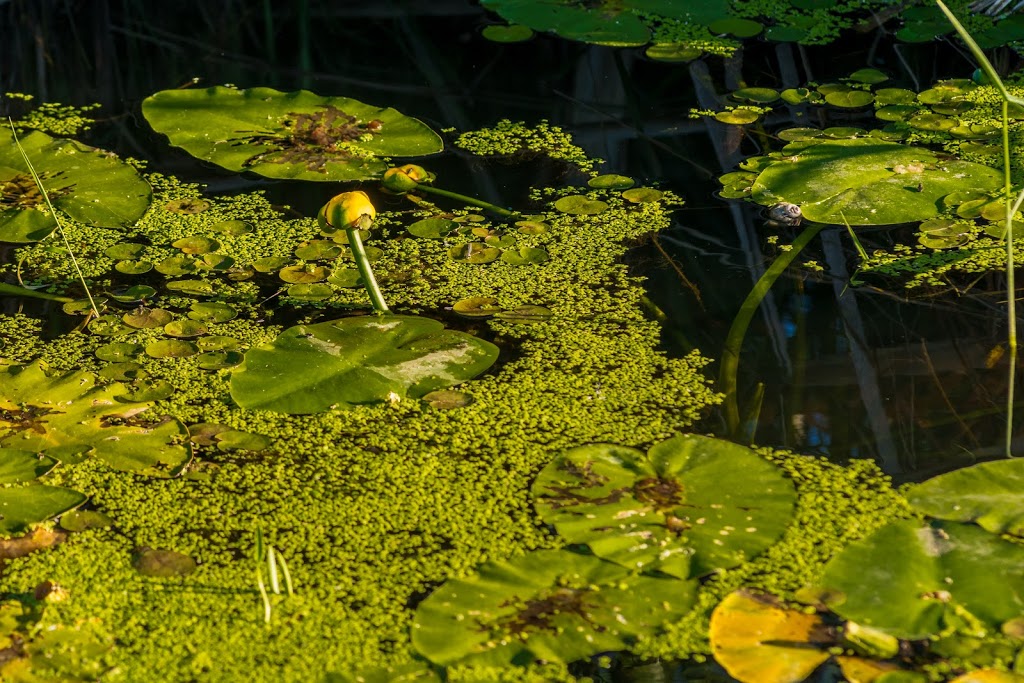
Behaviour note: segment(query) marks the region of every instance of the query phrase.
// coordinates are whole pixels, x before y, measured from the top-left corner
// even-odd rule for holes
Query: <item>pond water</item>
[[[692,109],[719,109],[734,102],[725,96],[740,87],[791,88],[836,81],[866,66],[882,70],[892,78],[885,86],[920,91],[943,79],[970,78],[975,68],[969,54],[949,41],[907,44],[882,29],[867,33],[844,32],[841,39],[825,46],[798,46],[752,38],[732,57],[707,56],[684,64],[649,60],[640,49],[592,45],[541,33],[522,43],[497,44],[481,37],[481,28],[497,18],[471,2],[443,0],[427,3],[323,3],[309,0],[293,3],[245,3],[226,1],[213,8],[197,1],[165,5],[99,2],[89,8],[59,2],[20,2],[0,3],[1,91],[34,94],[32,105],[10,97],[2,101],[0,112],[19,118],[40,102],[58,102],[79,107],[99,102],[96,125],[79,137],[88,144],[145,162],[145,170],[202,185],[209,198],[228,198],[254,191],[262,192],[269,205],[256,209],[268,222],[273,211],[289,219],[312,217],[336,193],[363,186],[266,178],[250,172],[236,173],[190,155],[150,128],[141,112],[141,101],[159,91],[204,88],[228,83],[241,89],[263,86],[287,92],[305,88],[323,96],[340,96],[395,109],[442,133],[447,152],[414,160],[438,176],[437,186],[503,207],[539,207],[552,196],[539,194],[537,188],[583,186],[590,177],[578,167],[543,155],[477,156],[452,144],[459,133],[493,126],[503,118],[532,125],[545,121],[568,132],[590,157],[605,160],[600,172],[626,175],[641,185],[672,191],[686,202],[671,211],[671,225],[652,233],[631,224],[628,247],[612,259],[627,264],[629,275],[643,278],[642,314],[619,321],[629,307],[584,315],[576,323],[590,335],[590,325],[621,326],[623,338],[644,320],[658,321],[659,338],[651,353],[661,353],[671,360],[653,362],[658,382],[684,366],[695,350],[712,361],[701,370],[711,379],[717,379],[728,332],[745,298],[783,246],[793,241],[802,228],[766,225],[766,208],[745,200],[721,198],[719,176],[734,171],[742,160],[781,148],[778,132],[798,126],[880,128],[872,109],[772,105],[776,108],[751,126],[723,124],[708,116],[690,115]],[[315,585],[309,596],[292,602],[267,594],[268,587],[259,579],[269,621],[271,600],[289,648],[308,636],[320,647],[331,647],[325,631],[337,628],[337,641],[363,650],[344,656],[328,655],[329,665],[318,671],[301,652],[274,649],[254,654],[261,677],[273,676],[274,670],[288,671],[285,680],[302,680],[313,669],[333,680],[370,680],[339,672],[342,661],[354,672],[364,663],[404,663],[411,652],[408,633],[411,612],[422,603],[440,612],[439,598],[426,598],[448,578],[453,604],[465,599],[457,584],[478,562],[497,561],[561,544],[551,540],[556,528],[577,551],[590,543],[593,554],[581,553],[588,561],[607,558],[589,536],[573,539],[552,513],[533,512],[532,503],[508,503],[530,486],[534,476],[552,460],[552,453],[572,452],[574,430],[562,427],[566,416],[489,413],[438,427],[413,411],[397,417],[362,416],[341,424],[318,418],[302,423],[260,414],[249,426],[218,405],[209,415],[204,414],[202,393],[183,403],[184,436],[167,442],[178,446],[190,436],[200,450],[234,438],[243,446],[221,448],[226,454],[200,459],[200,466],[184,465],[187,476],[154,486],[152,508],[142,493],[127,493],[131,480],[92,473],[97,464],[74,465],[85,473],[63,475],[62,485],[83,487],[93,499],[82,511],[113,516],[116,540],[68,542],[69,549],[52,550],[55,561],[34,559],[15,572],[4,589],[10,598],[30,592],[39,577],[52,575],[72,584],[78,575],[62,568],[68,552],[76,562],[112,553],[103,543],[132,559],[140,573],[138,558],[153,549],[171,548],[198,559],[201,572],[206,562],[208,584],[192,585],[184,578],[171,578],[162,589],[145,588],[140,595],[180,590],[185,601],[199,593],[224,591],[224,604],[203,603],[206,609],[247,610],[262,617],[261,607],[237,607],[245,599],[257,605],[251,576],[241,581],[229,566],[248,559],[252,542],[246,530],[266,524],[267,542],[296,567],[297,584]],[[813,265],[788,269],[763,300],[742,345],[737,392],[747,434],[744,443],[822,456],[821,462],[858,468],[857,459],[871,459],[898,483],[923,481],[935,475],[1004,456],[1007,388],[1005,278],[1001,272],[951,273],[942,283],[906,288],[905,277],[859,272],[858,246],[871,254],[902,242],[916,243],[916,225],[857,227],[855,242],[844,225],[826,227],[799,259]],[[232,669],[218,669],[215,649],[189,641],[165,657],[153,647],[106,626],[103,635],[87,634],[80,612],[56,605],[46,608],[63,627],[74,631],[79,653],[95,646],[96,670],[84,670],[82,680],[144,680],[136,670],[125,674],[117,646],[150,665],[161,661],[174,671],[169,680],[208,680],[230,680]],[[701,647],[691,645],[686,625],[670,629],[671,639],[633,654],[613,654],[614,665],[585,657],[571,672],[604,680],[732,680],[720,666],[705,662],[702,654],[678,664],[651,664],[657,656],[670,660],[669,652],[701,653]],[[629,433],[629,409],[649,420],[623,448],[635,454],[681,430],[685,423],[695,433],[731,436],[721,406],[689,406],[682,397],[688,389],[665,399],[669,417],[659,414],[645,395],[640,409],[623,398],[623,423],[605,428],[590,425],[578,432],[599,443]],[[456,315],[425,287],[419,303],[413,295],[400,301],[401,313],[413,313],[444,322],[452,334],[459,332],[496,344],[497,363],[486,376],[492,378],[544,355],[537,348],[556,348],[558,333],[531,334]],[[400,466],[388,458],[417,441],[426,448],[451,449],[453,464],[438,465],[437,479],[479,476],[486,484],[466,495],[480,527],[454,532],[429,517],[446,511],[445,503],[434,500],[418,508],[420,497],[429,496],[435,462],[426,457]],[[304,324],[302,339],[315,338],[330,348],[338,339],[313,324],[328,318],[331,310],[348,314],[368,308],[359,304],[290,309],[267,307],[253,309],[265,312],[238,319],[232,333],[266,345],[286,326]],[[277,477],[294,476],[305,484],[323,478],[310,493],[268,486],[266,498],[254,503],[240,494],[238,501],[219,503],[193,519],[185,512],[172,512],[176,495],[189,502],[203,495],[188,487],[217,479],[236,492],[255,490]],[[546,623],[552,613],[588,610],[583,585],[567,584],[520,605],[519,622],[501,622],[515,634]],[[5,317],[23,313],[41,321],[41,338],[58,346],[82,320],[63,313],[60,303],[7,296],[2,300]],[[585,379],[589,401],[602,401],[601,370],[587,367],[587,347],[575,348],[553,351],[543,366]],[[875,474],[857,475],[861,493],[846,515],[909,516],[888,490],[877,492]],[[274,469],[265,453],[274,428],[289,438],[307,429],[287,457],[289,474]],[[333,585],[315,572],[331,544],[352,573]],[[231,396],[242,406],[306,414],[319,411],[293,409],[295,402],[246,404],[246,389],[231,379]],[[376,511],[401,516],[383,500],[399,489],[410,497],[409,517],[382,524]],[[499,454],[517,452],[521,428],[550,452],[522,461]],[[378,212],[394,212],[393,221],[410,212],[402,198],[371,191]],[[785,579],[774,583],[751,569],[752,585],[790,597],[794,589]],[[467,447],[458,430],[482,430],[476,419],[494,419],[493,434],[483,429],[482,446]],[[441,667],[458,660],[453,647],[433,641],[430,660]],[[618,286],[630,297],[621,275],[611,284],[594,284],[594,299],[615,298]],[[402,429],[402,420],[409,420],[424,432],[407,442],[377,430]],[[338,503],[306,517],[292,507],[314,506],[314,496],[338,496]],[[336,597],[350,616],[332,621],[320,615],[324,603]],[[429,680],[418,663],[405,674],[383,674],[371,680]],[[598,584],[605,562],[595,569],[581,560],[573,575]],[[663,491],[646,494],[659,515],[677,493]],[[270,358],[262,371],[282,385],[290,381],[290,370],[274,376],[276,359]],[[558,397],[529,403],[530,410],[564,409]],[[867,521],[860,533],[851,522],[848,536],[828,553],[874,529]],[[504,401],[537,389],[511,381],[512,394],[495,393]],[[329,450],[335,438],[366,450],[357,454]],[[474,678],[450,668],[444,680],[519,680],[514,678]],[[652,589],[638,583],[626,592],[643,604]],[[0,256],[6,264],[18,259],[16,245],[0,245]],[[175,470],[181,463],[169,457],[144,472]],[[194,561],[188,570],[170,569],[147,576],[184,577],[196,567]],[[282,292],[262,281],[258,297],[275,297]],[[220,530],[213,521],[220,515],[238,517],[238,521]],[[435,289],[470,287],[471,283],[433,281]],[[1018,59],[1009,51],[998,53],[1007,72]],[[416,617],[414,628],[433,629],[433,616]],[[102,462],[117,469],[123,454],[103,455]],[[254,354],[249,354],[243,377],[256,375]],[[909,629],[893,630],[904,644],[916,639]],[[812,480],[818,475],[786,470],[795,481]],[[306,355],[313,372],[335,372],[316,365],[320,356]],[[842,679],[833,663],[818,679]],[[143,399],[163,400],[153,381]],[[119,362],[126,348],[105,348],[105,353]],[[164,567],[173,566],[178,557],[161,556],[153,561]],[[262,538],[256,543],[257,565],[267,555]],[[330,452],[336,460],[320,469],[313,464]],[[350,531],[364,524],[373,530],[368,539]],[[487,294],[502,290],[480,277],[480,285]],[[669,514],[667,525],[677,536],[684,533],[671,525],[684,523]],[[713,574],[694,574],[690,581],[714,582]],[[258,472],[255,485],[244,472],[251,462]],[[83,460],[83,452],[66,452],[69,464]],[[591,453],[581,466],[586,472],[600,457]],[[154,275],[140,281],[159,287],[165,279]],[[484,512],[475,511],[494,497],[502,501]],[[335,530],[325,535],[307,529],[321,524]],[[229,353],[234,349],[199,346],[195,350]],[[144,423],[147,429],[169,428],[166,415],[162,423]],[[555,396],[562,384],[537,384]],[[131,313],[139,303],[131,300],[116,313]],[[325,401],[333,409],[351,399],[345,397]],[[459,488],[438,488],[448,496],[460,496]],[[864,503],[869,488],[881,503]],[[113,579],[93,576],[83,587]],[[625,386],[626,379],[609,378],[609,386]],[[788,499],[778,504],[791,514],[794,503]],[[573,408],[585,414],[590,404],[576,402]],[[262,325],[277,325],[273,334],[258,331]],[[512,532],[502,527],[505,519],[516,520]],[[107,417],[121,428],[139,426]],[[380,455],[380,464],[363,459],[367,454]],[[626,487],[638,493],[647,479]],[[87,490],[102,484],[116,493]],[[529,570],[539,577],[545,572],[538,564]],[[161,608],[176,610],[165,595]],[[483,389],[477,400],[486,402],[490,389]],[[153,609],[142,600],[131,609]],[[11,649],[11,658],[32,659]],[[844,576],[838,568],[833,579],[841,584]],[[219,422],[207,433],[197,427]],[[495,535],[493,546],[479,535]],[[453,500],[455,514],[463,514],[458,501]],[[558,305],[533,300],[514,303]],[[1024,670],[1024,656],[1018,658],[1017,670]],[[181,635],[169,627],[162,636]],[[621,650],[613,640],[607,652]],[[545,680],[543,667],[533,680]],[[131,644],[111,645],[125,637]],[[380,579],[384,573],[394,573],[396,578]],[[10,270],[4,282],[15,283]],[[553,511],[568,504],[555,501]],[[405,570],[412,578],[402,586]],[[760,553],[764,547],[739,552]],[[672,575],[666,563],[660,571]],[[384,607],[402,600],[401,607]],[[493,474],[504,468],[505,478]],[[412,484],[397,479],[414,477]]]

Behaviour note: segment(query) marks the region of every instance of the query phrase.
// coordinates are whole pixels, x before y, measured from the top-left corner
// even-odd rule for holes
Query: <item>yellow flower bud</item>
[[[352,191],[339,194],[334,197],[322,207],[318,215],[318,223],[323,232],[330,233],[340,230],[352,228],[357,229],[366,229],[371,226],[376,216],[376,211],[368,196],[363,191]]]
[[[434,176],[420,166],[412,164],[389,168],[384,174],[381,182],[384,188],[395,193],[404,193],[416,188],[418,184],[432,181]]]

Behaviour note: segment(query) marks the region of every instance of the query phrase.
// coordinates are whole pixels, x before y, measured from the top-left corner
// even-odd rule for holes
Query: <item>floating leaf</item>
[[[624,190],[634,186],[635,181],[630,177],[614,174],[598,175],[588,181],[588,186],[597,189]]]
[[[363,282],[358,268],[338,268],[327,278],[327,282],[338,287],[351,288],[362,286]]]
[[[416,237],[427,238],[441,238],[446,236],[458,227],[458,223],[447,219],[439,218],[430,218],[420,220],[412,224],[408,228],[408,232]]]
[[[120,381],[130,381],[143,378],[148,375],[140,363],[134,362],[121,362],[119,363],[112,363],[101,369],[98,374],[105,379]]]
[[[205,370],[219,370],[237,366],[243,361],[243,355],[235,351],[210,351],[199,355],[196,359],[199,367]]]
[[[732,35],[738,38],[749,38],[757,35],[763,31],[763,25],[758,22],[742,18],[728,17],[709,23],[708,30],[714,34],[727,34]]]
[[[136,221],[150,205],[151,189],[134,168],[106,152],[68,139],[54,139],[38,130],[19,136],[20,145],[31,161],[55,209],[82,223],[106,227],[120,227]],[[0,131],[0,241],[20,243],[39,241],[50,234],[57,226],[55,218],[46,211],[46,202],[28,171],[11,130]]]
[[[135,331],[123,324],[121,319],[114,315],[104,315],[90,321],[88,328],[90,333],[100,336],[121,336]]]
[[[470,395],[466,393],[452,390],[438,390],[427,393],[421,399],[433,408],[447,410],[467,406],[474,403],[475,399]]]
[[[57,464],[56,460],[33,452],[11,448],[0,448],[0,484],[6,485],[30,482],[44,475],[53,469]]]
[[[919,238],[919,243],[928,248],[939,249],[960,247],[971,239],[971,228],[960,221],[949,218],[936,218],[923,222],[920,227],[921,234]]]
[[[102,360],[110,362],[121,362],[128,361],[134,358],[142,351],[142,347],[136,343],[119,342],[115,342],[98,347],[95,352],[96,357]]]
[[[551,228],[548,224],[542,221],[518,221],[514,224],[517,226],[517,231],[523,234],[529,234],[534,235],[546,233]]]
[[[889,523],[864,539],[847,546],[826,565],[821,583],[831,589],[841,591],[846,599],[832,608],[843,617],[903,639],[917,640],[942,633],[953,624],[974,625],[994,629],[1004,622],[1020,615],[1020,596],[1024,594],[1024,547],[1007,542],[973,525],[939,522],[924,527],[914,519]]]
[[[60,520],[60,527],[66,531],[75,532],[83,532],[90,529],[97,528],[110,528],[113,524],[113,520],[107,515],[98,511],[86,510],[72,510],[61,515]]]
[[[272,440],[265,436],[237,430],[228,429],[217,433],[214,439],[219,450],[224,451],[244,450],[255,451],[261,451],[269,448],[272,444]]]
[[[79,492],[64,488],[39,484],[29,484],[20,486],[7,486],[0,489],[0,535],[8,536],[25,531],[29,526],[57,516],[84,503],[88,498]]]
[[[843,108],[855,108],[864,107],[870,104],[874,101],[874,94],[863,90],[850,90],[839,92],[831,92],[825,95],[825,101],[830,105]]]
[[[209,209],[211,204],[208,200],[195,198],[180,199],[172,200],[165,205],[165,209],[173,213],[180,213],[190,215],[202,213]]]
[[[200,296],[213,295],[215,291],[213,283],[202,280],[177,280],[167,282],[165,286],[168,290],[182,292],[180,293]]]
[[[964,522],[973,522],[993,533],[1006,533],[1024,537],[1024,460],[1003,460],[978,464],[937,476],[913,487],[906,493],[911,506],[920,512],[936,518]]]
[[[631,568],[654,569],[681,578],[701,576],[719,569],[734,567],[757,555],[778,539],[791,519],[796,496],[792,483],[774,466],[744,447],[722,440],[694,435],[681,435],[654,445],[648,452],[604,443],[573,448],[555,459],[537,476],[532,489],[541,517],[570,542],[588,544],[596,555]]]
[[[738,89],[729,94],[734,99],[754,104],[769,104],[780,99],[780,93],[776,90],[768,88],[750,87]]]
[[[491,297],[471,297],[461,300],[455,303],[452,308],[453,311],[465,317],[488,317],[502,310],[498,303],[498,299]]]
[[[118,399],[128,402],[146,402],[162,400],[171,396],[174,392],[174,387],[168,381],[160,379],[138,379],[133,382],[128,393]]]
[[[603,212],[608,209],[607,203],[580,195],[571,195],[558,199],[554,204],[554,208],[560,212],[577,215],[591,215]]]
[[[313,240],[304,243],[294,251],[297,258],[309,261],[318,260],[327,260],[337,258],[344,250],[342,246],[330,240]]]
[[[154,268],[154,264],[148,261],[140,260],[123,260],[117,262],[114,267],[118,272],[129,275],[140,275],[150,271]]]
[[[909,105],[917,102],[917,96],[914,91],[900,88],[884,88],[875,91],[876,104],[880,106],[895,105]]]
[[[177,320],[166,324],[163,329],[164,333],[173,337],[184,338],[201,336],[208,333],[208,328],[202,323],[195,320]]]
[[[134,559],[133,566],[140,574],[150,577],[167,578],[188,575],[196,569],[196,562],[187,555],[169,550],[147,548],[138,553]]]
[[[253,262],[253,268],[257,271],[263,273],[273,272],[278,270],[292,262],[292,259],[287,257],[263,257]]]
[[[227,336],[219,336],[215,335],[199,338],[196,343],[199,347],[205,351],[227,351],[239,349],[240,343],[237,339]]]
[[[552,317],[552,312],[546,307],[535,305],[522,305],[512,309],[499,312],[494,317],[509,323],[526,324],[544,322]]]
[[[663,62],[680,63],[688,62],[701,56],[704,52],[700,48],[692,46],[686,43],[657,43],[647,47],[645,54],[650,59]]]
[[[835,644],[835,638],[823,621],[821,615],[786,608],[770,597],[742,590],[729,593],[715,609],[711,617],[709,633],[713,655],[732,677],[744,683],[783,682],[796,682],[805,680],[831,656],[826,648]]]
[[[214,223],[207,228],[213,232],[227,235],[236,236],[247,234],[253,232],[253,228],[251,224],[245,221],[239,220],[227,220]]]
[[[477,264],[489,263],[498,259],[501,254],[501,249],[487,246],[486,244],[474,242],[455,246],[448,251],[449,255],[454,261]]]
[[[155,358],[180,358],[195,355],[199,351],[197,346],[193,342],[177,339],[166,339],[153,342],[147,345],[145,349],[146,354]]]
[[[628,2],[591,8],[559,1],[527,2],[520,0],[483,0],[482,6],[496,12],[509,23],[526,26],[535,31],[551,31],[566,39],[598,44],[620,46],[639,46],[649,42],[651,34],[646,24],[633,12],[628,11]]]
[[[126,242],[120,242],[104,250],[104,255],[110,258],[119,260],[126,259],[134,259],[143,253],[146,247],[142,244]]]
[[[211,302],[196,302],[191,305],[191,311],[187,314],[191,320],[209,323],[221,323],[229,321],[235,318],[238,314],[235,308],[227,304]]]
[[[746,125],[757,121],[761,115],[758,111],[746,108],[736,108],[730,110],[718,112],[714,115],[715,119],[723,123],[737,125]]]
[[[850,74],[849,79],[855,82],[873,85],[889,80],[889,76],[877,69],[871,68],[862,68]]]
[[[48,377],[39,365],[24,366],[9,366],[0,370],[0,446],[38,451],[63,461],[76,462],[90,455],[117,469],[161,476],[172,474],[191,458],[190,449],[179,444],[187,437],[187,432],[176,419],[148,412],[150,405],[146,403],[125,404],[120,399],[128,391],[119,384],[96,387],[92,373],[78,372],[63,376]]]
[[[151,309],[141,308],[131,313],[126,313],[121,317],[124,323],[134,328],[147,329],[162,327],[168,323],[173,319],[173,314],[169,311],[162,309]]]
[[[286,292],[288,297],[304,301],[319,301],[327,299],[334,295],[334,291],[330,285],[319,283],[302,283],[291,285]]]
[[[213,252],[219,249],[221,245],[217,240],[211,238],[200,236],[191,236],[176,240],[172,244],[172,246],[187,254],[194,255],[199,255]]]
[[[752,199],[766,207],[782,202],[798,204],[806,219],[822,223],[860,225],[883,225],[925,220],[938,214],[939,199],[952,192],[967,188],[995,192],[1002,186],[1002,172],[979,164],[955,160],[941,161],[929,150],[867,138],[837,140],[805,141],[805,147],[786,161],[772,164],[762,171],[752,186]]]
[[[178,276],[193,273],[197,270],[196,260],[189,256],[177,256],[175,257],[167,257],[155,265],[156,270],[162,274],[170,276]]]
[[[482,36],[488,40],[499,43],[514,43],[526,41],[534,35],[534,31],[528,27],[516,24],[509,25],[491,25],[485,26],[481,32]]]
[[[545,250],[537,247],[523,247],[516,251],[504,251],[501,256],[501,260],[512,265],[520,266],[525,265],[542,263],[548,260],[549,256]]]
[[[447,666],[456,662],[494,666],[525,665],[534,661],[567,662],[604,652],[622,650],[638,636],[654,634],[662,624],[677,620],[690,609],[695,597],[696,582],[634,575],[626,569],[594,557],[557,550],[540,550],[510,560],[485,563],[476,573],[463,579],[450,579],[418,606],[412,624],[412,645],[433,663]]]
[[[642,187],[640,188],[633,188],[622,192],[622,197],[632,203],[644,203],[657,201],[661,199],[664,193],[658,190],[651,188]]]
[[[347,318],[310,325],[300,325],[284,331],[273,343],[248,350],[241,368],[231,375],[231,396],[242,408],[256,408],[294,414],[305,414],[404,397],[416,397],[472,378],[489,368],[497,358],[498,349],[490,343],[463,333],[447,330],[438,321],[410,316],[370,316]]]
[[[143,101],[142,113],[153,128],[193,155],[234,171],[249,170],[268,177],[326,181],[364,180],[380,175],[388,167],[381,157],[422,156],[440,152],[444,146],[441,139],[423,123],[389,108],[379,108],[345,97],[322,97],[307,91],[285,93],[268,88],[240,90],[224,87],[202,89],[182,89],[161,91]]]

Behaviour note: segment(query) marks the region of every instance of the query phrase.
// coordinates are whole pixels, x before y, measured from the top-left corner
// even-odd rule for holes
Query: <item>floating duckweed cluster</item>
[[[525,154],[543,155],[572,164],[586,174],[596,175],[595,169],[603,162],[599,159],[590,158],[583,149],[573,144],[571,136],[559,127],[550,125],[547,121],[542,121],[534,126],[528,126],[523,122],[513,122],[509,120],[501,120],[491,128],[463,133],[455,141],[455,145],[472,153],[483,156],[521,156]]]
[[[88,130],[94,125],[95,121],[89,114],[102,106],[97,104],[78,107],[49,102],[45,102],[37,105],[15,121],[15,126],[20,130],[35,129],[57,136],[70,137],[78,135]],[[9,100],[30,103],[35,98],[31,95],[7,92],[3,96]],[[5,128],[8,123],[4,121]]]

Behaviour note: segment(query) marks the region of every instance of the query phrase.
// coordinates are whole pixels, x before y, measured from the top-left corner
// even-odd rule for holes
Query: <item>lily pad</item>
[[[523,665],[539,660],[565,663],[606,651],[622,650],[638,636],[654,634],[662,624],[677,620],[692,607],[697,582],[635,575],[623,567],[589,556],[558,550],[539,550],[511,560],[487,563],[467,578],[449,580],[421,603],[415,613],[412,630],[412,644],[420,653],[436,664],[447,666],[457,662],[497,666],[512,664]]]
[[[168,290],[180,292],[184,294],[198,296],[206,296],[214,294],[215,290],[213,283],[203,280],[186,279],[188,280],[177,280],[167,282],[165,286]]]
[[[935,477],[913,487],[907,494],[912,507],[921,512],[935,518],[964,522],[973,522],[993,533],[1003,533],[1024,536],[1024,460],[1003,460],[978,464]]]
[[[292,263],[292,259],[287,257],[263,257],[252,263],[253,267],[257,272],[266,273],[276,271],[289,264]]]
[[[247,234],[253,232],[253,228],[251,224],[245,221],[239,220],[227,220],[217,222],[209,226],[209,230],[213,232],[227,235],[236,236]]]
[[[115,342],[98,347],[95,352],[96,357],[102,360],[110,362],[123,362],[132,360],[142,351],[142,347],[138,344],[125,342]]]
[[[444,146],[441,139],[423,123],[390,108],[380,108],[345,97],[322,97],[308,91],[285,93],[268,88],[236,89],[225,87],[214,87],[203,90],[183,89],[161,91],[143,101],[142,112],[154,129],[168,136],[172,144],[183,148],[192,155],[235,171],[249,170],[268,177],[326,181],[364,180],[380,175],[387,167],[382,157],[422,156],[440,152]]]
[[[192,342],[180,339],[165,339],[152,342],[146,346],[145,350],[146,354],[154,358],[178,358],[187,357],[198,353],[198,347]]]
[[[77,462],[87,457],[96,457],[115,469],[157,476],[170,476],[191,459],[191,450],[182,444],[187,438],[187,432],[181,423],[170,417],[149,412],[150,403],[125,403],[120,400],[128,391],[123,385],[95,386],[95,375],[83,371],[61,376],[49,377],[38,364],[26,366],[9,366],[0,370],[0,446],[33,450],[66,462]]]
[[[408,232],[414,236],[424,238],[440,238],[445,237],[458,227],[458,223],[447,219],[439,218],[428,218],[417,221],[408,227]]]
[[[501,260],[512,265],[520,266],[525,265],[542,263],[548,260],[549,256],[545,250],[537,247],[523,247],[516,251],[504,251],[501,256]]]
[[[132,223],[142,215],[151,203],[151,187],[140,177],[135,168],[119,160],[113,155],[72,140],[53,138],[37,130],[19,137],[22,147],[32,162],[55,209],[82,223],[106,227],[120,227]],[[25,165],[10,129],[0,132],[0,234],[0,241],[20,243],[39,241],[49,235],[57,226],[55,218],[46,211],[44,198]]]
[[[111,246],[103,252],[105,256],[114,259],[134,259],[143,253],[146,247],[144,244],[126,242],[122,242]]]
[[[713,117],[720,122],[735,125],[744,125],[752,123],[758,120],[761,115],[757,110],[739,107],[731,110],[717,112]]]
[[[454,385],[472,378],[489,368],[497,358],[498,350],[493,344],[463,333],[444,329],[443,324],[430,319],[411,316],[369,316],[348,318],[290,328],[269,344],[248,350],[242,367],[231,375],[231,396],[240,406],[296,414],[316,413],[334,408],[345,409],[361,404],[411,397],[416,398],[434,390]]]
[[[257,451],[261,451],[268,448],[273,444],[272,439],[262,435],[236,430],[229,429],[217,433],[214,439],[219,450],[224,451],[242,450]]]
[[[4,485],[30,482],[44,475],[50,471],[57,465],[57,461],[51,458],[28,451],[11,448],[0,448],[0,484]]]
[[[585,196],[579,195],[571,195],[558,199],[554,204],[554,208],[559,211],[565,213],[579,215],[591,215],[600,213],[608,209],[608,204],[602,201],[591,199]]]
[[[330,298],[334,293],[333,288],[329,285],[321,283],[300,283],[291,285],[287,291],[287,296],[291,298],[306,301],[321,301]]]
[[[162,327],[168,323],[173,319],[173,314],[169,311],[162,309],[150,309],[140,308],[140,309],[123,315],[122,319],[124,323],[134,328],[147,329]]]
[[[457,302],[453,305],[452,310],[460,315],[467,317],[488,317],[502,310],[498,303],[498,299],[491,297],[470,297]]]
[[[941,160],[928,150],[870,138],[852,138],[817,142],[801,141],[804,147],[795,155],[767,167],[752,185],[752,199],[766,207],[782,202],[797,204],[807,220],[823,223],[859,225],[884,225],[926,220],[938,214],[941,199],[950,193],[967,188],[995,193],[1002,185],[1002,174],[995,169],[965,161]]]
[[[449,251],[449,255],[453,261],[477,264],[489,263],[498,259],[501,255],[501,249],[494,247],[490,247],[483,243],[473,242],[452,247]]]
[[[195,321],[210,323],[221,323],[229,321],[235,318],[238,314],[235,308],[227,304],[212,302],[196,302],[191,305],[191,310],[188,314],[189,318]]]
[[[631,178],[626,176],[615,174],[606,174],[594,177],[587,182],[588,186],[598,189],[623,190],[631,188],[635,185],[635,181]]]
[[[550,309],[543,306],[535,305],[522,305],[513,309],[502,311],[495,314],[495,318],[502,320],[509,323],[522,324],[528,324],[544,322],[551,318],[553,314]]]
[[[114,268],[119,272],[128,275],[140,275],[150,271],[154,268],[154,263],[143,260],[123,260],[116,262]]]
[[[699,47],[695,47],[686,43],[674,42],[676,43],[663,43],[653,44],[647,47],[645,54],[648,58],[658,61],[674,63],[683,63],[691,61],[701,56],[704,52]]]
[[[62,514],[60,520],[60,527],[66,531],[77,532],[82,532],[90,529],[99,528],[110,528],[113,524],[113,520],[107,515],[98,511],[86,510],[72,510],[72,511]]]
[[[996,629],[1003,623],[1020,615],[1024,583],[1024,547],[1003,540],[976,526],[945,521],[923,526],[915,520],[903,520],[888,524],[864,539],[847,546],[826,565],[821,584],[843,593],[843,601],[831,607],[843,617],[903,639],[917,640],[936,635],[957,624]]]
[[[84,503],[88,498],[79,492],[67,488],[36,484],[29,484],[20,486],[7,486],[0,489],[0,535],[7,536],[25,531],[29,526],[57,516]]]
[[[129,392],[118,399],[130,402],[145,402],[161,400],[168,398],[174,393],[174,387],[170,382],[160,379],[149,379],[141,378],[132,382]]]
[[[451,390],[438,390],[427,393],[421,399],[433,408],[447,410],[471,405],[476,400],[468,393]]]
[[[186,254],[195,255],[200,255],[215,251],[221,247],[220,243],[216,240],[211,238],[200,236],[191,236],[176,240],[171,245]]]
[[[210,351],[199,355],[196,360],[199,367],[205,370],[219,370],[237,366],[243,361],[243,355],[235,351]]]
[[[644,203],[657,201],[662,198],[664,192],[651,188],[642,187],[638,188],[633,188],[622,192],[622,197],[632,203]]]
[[[837,92],[831,92],[825,95],[825,102],[831,105],[842,108],[855,108],[864,107],[870,104],[874,101],[874,95],[868,91],[851,89],[852,90]]]
[[[646,24],[635,14],[629,11],[629,1],[612,4],[602,3],[593,8],[559,0],[536,0],[529,2],[522,0],[483,0],[481,4],[486,8],[496,12],[509,23],[526,26],[535,31],[551,31],[566,39],[605,45],[622,46],[640,46],[650,41],[651,33]]]
[[[493,42],[502,43],[513,43],[522,42],[529,39],[534,35],[534,31],[528,27],[515,24],[509,25],[491,25],[485,26],[481,32],[483,37]]]
[[[140,574],[150,577],[167,578],[188,575],[196,569],[196,561],[187,555],[172,550],[146,548],[137,554],[133,561],[133,566]]]
[[[655,445],[647,452],[606,443],[573,448],[555,459],[538,476],[532,488],[541,517],[570,542],[588,544],[595,555],[632,568],[654,569],[681,578],[701,576],[719,569],[734,567],[760,553],[779,538],[792,517],[796,495],[792,483],[774,466],[744,447],[722,440],[694,435],[681,435]]]

